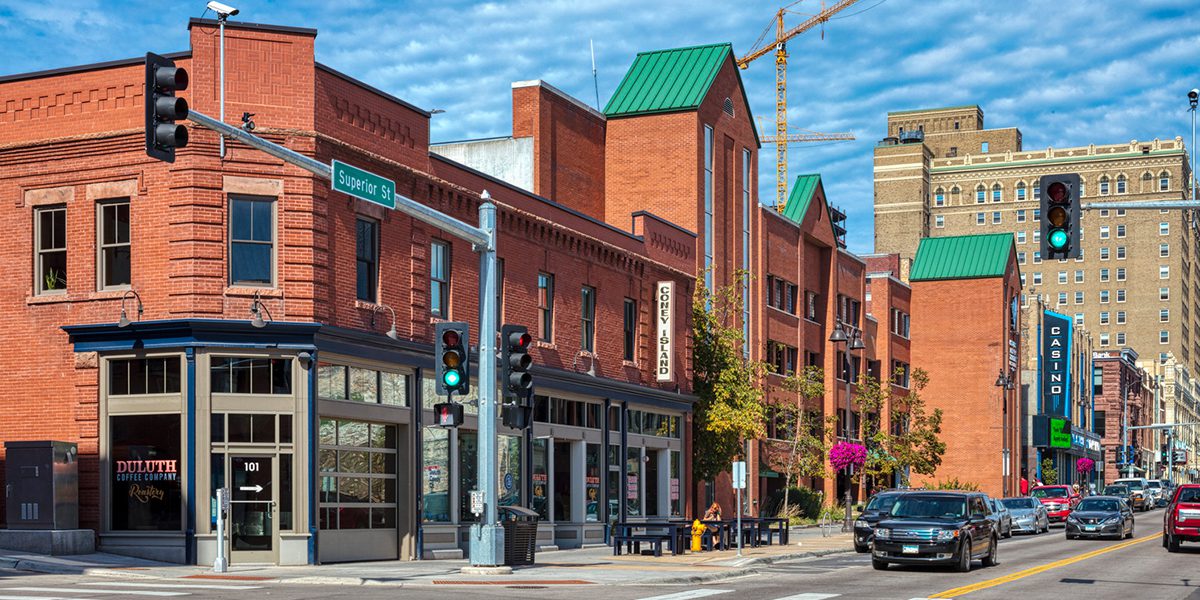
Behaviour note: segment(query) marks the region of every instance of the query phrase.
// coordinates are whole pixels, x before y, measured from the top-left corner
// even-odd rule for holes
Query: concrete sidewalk
[[[825,538],[816,530],[797,529],[792,532],[789,546],[775,545],[744,549],[740,559],[735,551],[690,553],[678,556],[612,555],[611,547],[603,546],[582,549],[537,553],[535,566],[514,568],[512,575],[463,575],[459,570],[470,563],[465,560],[389,561],[289,567],[241,565],[231,566],[226,574],[216,574],[208,567],[167,564],[103,553],[66,557],[25,554],[0,554],[0,567],[44,573],[151,579],[202,579],[275,582],[294,584],[425,586],[528,584],[551,585],[628,585],[679,584],[712,581],[749,574],[769,563],[853,551],[850,534],[837,533]]]

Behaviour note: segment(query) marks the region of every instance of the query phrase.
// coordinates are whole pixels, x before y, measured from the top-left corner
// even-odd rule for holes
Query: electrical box
[[[7,524],[9,529],[40,530],[78,529],[78,482],[77,447],[75,443],[51,441],[5,441],[6,457],[6,492]]]

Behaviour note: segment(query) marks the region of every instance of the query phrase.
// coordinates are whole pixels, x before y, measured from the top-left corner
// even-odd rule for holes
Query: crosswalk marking
[[[70,588],[54,587],[14,587],[10,588],[4,588],[3,591],[51,592],[55,593],[84,594],[121,594],[143,596],[166,597],[191,595],[187,592],[159,591],[116,589],[84,588],[80,587]]]
[[[80,586],[125,587],[143,587],[147,588],[182,589],[200,589],[223,590],[248,590],[261,589],[262,586],[236,585],[204,584],[176,583],[172,582],[166,583],[130,582],[106,582],[102,583],[81,583]]]
[[[58,597],[38,596],[29,596],[7,595],[0,595],[0,600],[80,600],[77,598]]]
[[[721,589],[696,589],[677,593],[650,597],[641,599],[642,600],[687,600],[722,594],[730,593],[735,590]]]
[[[776,599],[777,600],[826,600],[840,596],[840,594],[807,593],[799,594]]]

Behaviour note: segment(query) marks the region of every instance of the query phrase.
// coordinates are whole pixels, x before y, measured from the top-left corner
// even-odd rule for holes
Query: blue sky
[[[1019,126],[1027,149],[1191,136],[1185,91],[1200,86],[1200,17],[1193,0],[860,0],[820,30],[813,30],[789,42],[789,118],[794,127],[819,131],[852,131],[856,142],[793,145],[789,153],[791,174],[821,172],[831,202],[849,211],[850,247],[862,253],[872,251],[872,146],[884,133],[887,111],[979,103],[989,127]],[[299,1],[231,0],[242,11],[237,20],[318,28],[317,60],[418,105],[448,111],[433,118],[433,140],[440,141],[511,134],[510,82],[541,78],[586,102],[595,103],[588,43],[594,39],[601,104],[605,103],[638,51],[728,41],[740,56],[751,48],[782,4],[772,1],[605,0],[481,2],[404,2],[380,0]],[[172,1],[73,0],[25,1],[0,0],[0,75],[187,49],[186,19],[203,14],[206,0]],[[762,131],[773,130],[773,60],[769,54],[742,74]],[[768,145],[760,155],[761,200],[774,201],[774,150]],[[791,7],[790,25],[821,9],[818,0],[806,0]]]

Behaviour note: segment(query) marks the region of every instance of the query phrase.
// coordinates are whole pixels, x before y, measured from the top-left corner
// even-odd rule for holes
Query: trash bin
[[[502,506],[500,510],[500,518],[504,531],[504,565],[509,566],[533,565],[536,550],[537,530],[539,517],[537,512],[524,507],[514,506]]]

